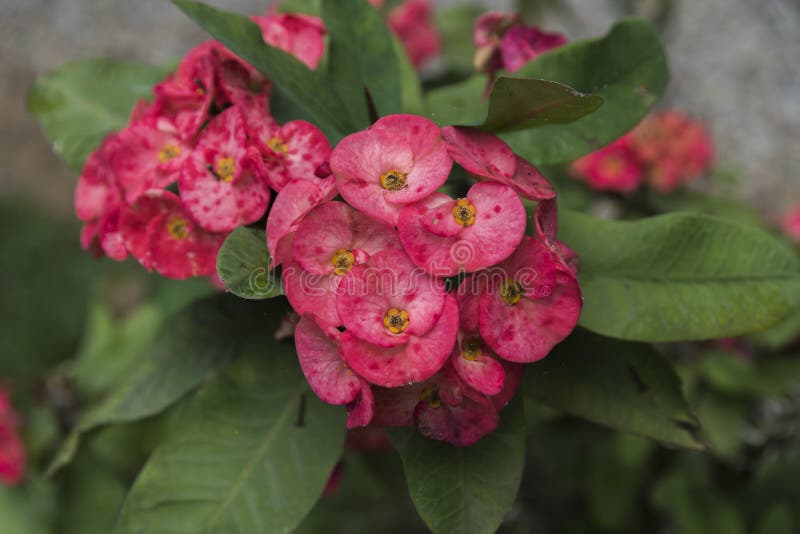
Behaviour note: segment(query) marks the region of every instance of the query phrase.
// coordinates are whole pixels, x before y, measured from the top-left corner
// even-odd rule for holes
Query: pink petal
[[[431,330],[423,336],[409,336],[408,343],[391,348],[385,348],[361,340],[347,329],[342,335],[342,344],[341,348],[343,357],[350,367],[371,383],[386,387],[394,387],[426,380],[435,374],[446,362],[455,341],[458,319],[458,311],[454,298],[448,294],[441,318]]]
[[[361,379],[350,370],[338,354],[338,332],[335,328],[331,328],[327,335],[313,320],[303,317],[297,325],[295,331],[295,344],[300,365],[312,390],[322,400],[330,404],[339,405],[350,403],[356,399],[361,393],[362,388]]]
[[[307,180],[295,180],[290,182],[278,193],[268,216],[266,230],[267,244],[273,268],[289,259],[286,254],[291,254],[291,249],[286,246],[281,246],[280,243],[291,234],[296,231],[297,226],[304,216],[316,206],[331,200],[336,194],[335,180],[331,177],[315,181]]]
[[[517,158],[509,146],[496,136],[475,128],[447,126],[440,131],[445,141],[450,156],[469,173],[477,177],[492,179],[507,184],[515,174],[517,162]]]
[[[490,396],[498,394],[502,391],[505,378],[505,371],[503,365],[494,357],[494,353],[478,339],[466,335],[465,339],[456,345],[450,360],[454,369],[465,383],[477,391]],[[481,344],[481,353],[477,358],[471,359],[464,355],[463,348],[465,342]]]
[[[407,0],[391,11],[387,21],[389,26],[401,41],[413,65],[418,67],[439,54],[441,47],[439,34],[433,20],[433,12],[429,0]]]
[[[374,414],[372,421],[375,426],[390,427],[414,426],[414,410],[419,402],[423,391],[429,386],[429,382],[421,382],[410,385],[391,388],[374,387],[373,391],[375,403]]]
[[[371,385],[365,381],[361,379],[361,392],[355,400],[347,405],[348,412],[347,427],[349,429],[360,427],[364,427],[370,424],[373,418],[375,407],[375,402]]]
[[[518,21],[519,16],[513,13],[498,11],[489,11],[478,17],[475,21],[473,33],[473,42],[476,47],[480,47],[499,44],[500,36],[513,24]]]
[[[279,15],[269,15],[262,17],[251,17],[261,28],[264,41],[268,44],[281,49],[293,55],[310,69],[315,69],[324,52],[324,42],[323,38],[326,32],[323,23],[318,17],[301,14],[283,14]]]
[[[567,43],[567,39],[562,34],[545,32],[536,27],[518,24],[513,26],[504,34],[501,47],[504,66],[509,72],[515,72],[531,60],[543,53]]]
[[[528,162],[522,158],[517,156],[517,166],[516,171],[510,181],[505,184],[513,188],[522,196],[528,199],[536,201],[555,198],[556,192],[541,172]]]
[[[443,237],[450,237],[458,235],[465,227],[459,225],[453,215],[453,211],[457,201],[445,196],[445,201],[429,209],[418,218],[419,224],[426,231],[436,236]],[[430,197],[438,197],[440,194],[435,194]]]
[[[342,322],[337,311],[336,304],[337,289],[342,278],[332,274],[316,274],[305,270],[291,260],[284,264],[282,272],[283,285],[286,296],[295,312],[303,315],[310,314],[316,317],[324,324],[340,325]]]
[[[420,402],[415,409],[414,417],[422,435],[432,439],[445,441],[459,447],[466,447],[472,445],[496,429],[499,422],[498,411],[490,404],[484,404],[476,402],[467,397],[461,404],[452,406],[445,403],[437,405],[426,402]]]
[[[119,222],[120,218],[120,206],[107,212],[100,218],[98,230],[98,239],[101,247],[106,256],[117,261],[123,261],[128,257],[128,253],[123,236],[120,230]]]

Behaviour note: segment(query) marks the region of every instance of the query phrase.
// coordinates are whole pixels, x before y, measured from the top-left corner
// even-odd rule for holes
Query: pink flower
[[[589,154],[575,161],[572,165],[572,172],[585,181],[590,188],[601,191],[614,191],[626,193],[636,190],[642,183],[644,176],[641,166],[636,154],[631,148],[630,137],[626,135],[607,146]]]
[[[553,198],[556,194],[551,185],[540,172],[526,161],[514,154],[510,147],[495,135],[480,130],[476,128],[448,126],[442,129],[442,136],[446,143],[448,152],[452,158],[476,179],[495,181],[511,187],[523,197],[536,201]]]
[[[565,338],[576,326],[582,305],[580,290],[575,276],[548,244],[537,238],[524,237],[520,246],[512,256],[488,273],[475,273],[463,281],[458,291],[461,299],[470,300],[477,297],[478,330],[482,338],[497,355],[509,361],[521,363],[529,363],[545,357],[553,346]],[[462,308],[468,307],[471,303],[462,303]]]
[[[226,232],[258,220],[264,215],[270,198],[270,191],[265,181],[254,172],[254,163],[248,153],[248,141],[242,116],[238,109],[234,107],[228,109],[213,119],[203,131],[193,153],[184,166],[179,183],[181,199],[194,220],[204,228],[212,232]]]
[[[26,456],[23,442],[19,434],[17,416],[13,408],[8,391],[0,388],[0,483],[9,486],[14,486],[22,482],[25,476],[26,466]]]
[[[154,87],[156,98],[150,112],[154,116],[170,119],[176,126],[181,138],[187,141],[193,139],[208,118],[211,106],[216,96],[216,83],[215,76],[218,66],[218,58],[216,52],[222,47],[217,41],[209,41],[194,48],[183,58],[174,74]]]
[[[389,12],[388,24],[402,42],[411,62],[415,67],[419,67],[427,61],[439,55],[441,47],[439,34],[434,23],[429,0],[407,0]]]
[[[268,216],[266,228],[267,245],[271,260],[271,266],[275,267],[291,259],[293,238],[298,225],[304,216],[315,207],[334,198],[337,194],[334,177],[328,177],[323,179],[313,180],[302,179],[290,181],[277,195]]]
[[[659,192],[672,192],[684,183],[701,175],[707,171],[714,158],[714,147],[710,134],[702,123],[680,112],[673,110],[666,110],[651,115],[645,118],[629,135],[631,149],[643,163],[648,183]]]
[[[218,51],[217,81],[218,85],[216,103],[221,110],[230,105],[236,106],[241,112],[250,133],[264,127],[264,124],[274,124],[269,109],[269,100],[272,88],[271,83],[268,79],[253,67],[227,49],[221,47]]]
[[[78,181],[75,192],[75,208],[78,218],[84,222],[81,234],[81,247],[86,250],[91,249],[100,254],[104,254],[118,261],[124,260],[127,256],[127,252],[123,245],[120,249],[116,224],[122,199],[109,159],[110,147],[115,144],[115,135],[111,135],[104,140],[103,144],[88,157]]]
[[[800,243],[800,206],[794,206],[784,213],[782,221],[782,228],[785,235],[786,235],[796,242]]]
[[[494,265],[510,256],[518,246],[524,234],[527,220],[525,208],[512,188],[498,183],[482,182],[472,186],[464,199],[453,200],[446,195],[435,193],[423,201],[405,207],[401,212],[398,223],[398,233],[405,249],[416,265],[437,276],[452,276],[462,271],[470,272]]]
[[[495,11],[491,11],[480,16],[476,20],[473,32],[473,41],[476,47],[475,66],[478,71],[487,72],[492,79],[496,70],[504,69],[513,73],[542,53],[567,43],[567,39],[561,34],[553,32],[546,32],[536,27],[522,24],[518,14]]]
[[[178,180],[183,164],[192,151],[191,147],[181,140],[175,127],[165,119],[146,118],[125,128],[111,138],[107,155],[117,183],[124,195],[126,203],[134,202],[145,190],[156,188],[165,188]]]
[[[299,362],[309,384],[316,395],[325,402],[335,405],[346,405],[350,414],[348,421],[348,428],[368,425],[372,417],[374,402],[370,385],[351,370],[344,362],[339,353],[339,343],[340,333],[334,326],[327,326],[324,330],[313,321],[303,316],[295,330],[295,343]]]
[[[254,141],[259,147],[254,152],[254,159],[257,163],[260,172],[266,179],[270,187],[276,191],[281,191],[289,181],[299,179],[316,181],[315,171],[331,158],[331,146],[324,134],[313,124],[300,120],[291,121],[281,126],[270,120],[262,122],[262,127],[253,132]]]
[[[418,116],[401,114],[382,117],[370,129],[347,136],[336,146],[331,155],[330,166],[337,180],[337,186],[344,199],[356,208],[374,217],[395,225],[403,205],[421,200],[428,196],[445,182],[452,166],[452,161],[441,138],[439,128],[429,120]]]
[[[475,390],[465,383],[450,366],[446,366],[435,376],[424,382],[390,389],[374,387],[375,405],[373,424],[383,426],[417,426],[422,434],[428,438],[446,441],[456,446],[465,447],[473,444],[496,429],[499,419],[498,413],[513,395],[519,382],[519,373],[510,373],[502,392],[492,398]]]
[[[515,72],[527,63],[541,54],[565,44],[569,41],[561,34],[554,32],[546,32],[534,26],[527,26],[523,24],[517,24],[508,29],[502,38],[501,51],[504,68],[510,72]]]
[[[148,270],[155,270],[165,277],[177,279],[182,279],[194,276],[205,276],[214,273],[216,269],[216,256],[225,238],[225,234],[208,232],[195,223],[176,195],[168,191],[155,189],[145,192],[131,205],[123,208],[119,223],[126,247],[135,258]]]
[[[372,255],[389,248],[401,248],[396,233],[389,225],[366,216],[341,202],[326,202],[310,211],[297,226],[293,242],[293,260],[284,266],[283,277],[286,294],[295,311],[301,314],[312,314],[325,323],[337,326],[343,323],[344,318],[340,318],[336,303],[338,288],[344,276],[357,266],[367,261]]]
[[[354,266],[340,284],[337,299],[337,310],[346,329],[342,336],[342,356],[350,367],[371,383],[388,388],[429,379],[444,365],[453,347],[458,326],[458,309],[453,297],[445,293],[442,281],[423,274],[414,265],[404,252],[392,249],[387,249],[370,257],[370,263]]]
[[[260,17],[252,17],[252,20],[258,24],[262,30],[263,38],[266,43],[290,53],[312,70],[316,68],[324,52],[324,36],[326,32],[322,21],[319,17],[301,14],[283,14],[277,15],[274,14]]]

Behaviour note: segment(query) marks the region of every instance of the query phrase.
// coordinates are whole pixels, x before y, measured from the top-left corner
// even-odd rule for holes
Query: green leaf
[[[667,61],[656,31],[650,23],[642,19],[626,19],[619,22],[602,38],[574,42],[541,55],[514,74],[519,77],[540,78],[565,84],[581,92],[599,95],[604,99],[604,105],[598,111],[569,124],[548,126],[502,136],[518,154],[538,165],[551,165],[569,162],[611,142],[631,129],[660,97],[668,80]]]
[[[267,334],[249,345],[248,356],[206,386],[187,402],[166,438],[157,448],[139,475],[124,504],[115,533],[152,532],[193,533],[198,532],[289,532],[298,525],[315,503],[341,454],[345,435],[345,414],[344,409],[322,403],[310,390],[289,345],[278,344]]]
[[[423,115],[425,107],[422,94],[421,84],[418,75],[405,50],[402,43],[396,35],[392,35],[393,44],[399,67],[401,96],[402,100],[402,109],[404,113]]]
[[[165,77],[166,69],[139,63],[118,61],[109,59],[90,59],[67,64],[38,78],[30,90],[28,96],[28,109],[39,121],[55,150],[73,170],[80,170],[89,153],[96,148],[107,134],[123,128],[127,124],[129,115],[137,100],[151,97],[151,87]]]
[[[107,305],[95,303],[90,310],[87,328],[83,342],[72,368],[74,379],[83,395],[93,397],[104,392],[117,383],[135,367],[140,355],[153,339],[162,320],[162,312],[154,304],[146,304],[138,307],[122,320],[115,320],[113,310]]]
[[[690,191],[680,190],[667,195],[653,190],[648,190],[645,194],[648,205],[661,212],[686,211],[715,216],[739,223],[760,227],[764,227],[764,221],[757,211],[744,203],[728,198]]]
[[[409,491],[419,514],[434,533],[463,534],[492,533],[496,531],[517,496],[524,466],[524,417],[521,396],[502,411],[500,427],[474,445],[466,448],[455,447],[446,443],[425,438],[414,428],[391,429],[389,433],[393,444],[402,458]]]
[[[585,303],[579,324],[605,336],[625,339],[658,342],[723,338],[759,331],[776,323],[793,311],[800,300],[800,261],[791,249],[762,230],[704,215],[677,213],[632,221],[609,221],[564,210],[562,214],[559,237],[578,253],[581,262],[580,281]]]
[[[485,130],[495,132],[508,132],[533,128],[539,128],[551,124],[569,123],[597,110],[603,103],[602,97],[583,94],[564,84],[538,79],[500,77],[493,85],[488,104],[480,104],[480,100],[475,98],[473,92],[482,82],[470,81],[465,83],[471,90],[465,93],[460,86],[452,86],[432,92],[428,102],[431,118],[441,125],[453,124],[468,125],[476,125]]]
[[[5,534],[46,534],[53,532],[52,525],[56,502],[56,492],[52,484],[28,474],[25,484],[13,488],[0,483],[0,530]]]
[[[584,94],[560,83],[536,79],[524,79],[500,77],[493,86],[489,101],[488,113],[484,122],[480,127],[485,130],[495,132],[508,132],[541,127],[550,124],[563,124],[572,122],[596,111],[604,103],[601,96]]]
[[[282,294],[281,281],[270,268],[270,261],[267,249],[265,231],[246,227],[238,227],[226,239],[221,248],[217,258],[217,274],[230,292],[237,296],[248,299],[264,299],[276,297]]]
[[[78,447],[81,435],[103,425],[137,420],[159,413],[177,401],[188,392],[209,379],[221,368],[239,355],[246,340],[254,332],[262,331],[273,332],[287,309],[284,299],[275,299],[263,302],[249,302],[223,294],[191,304],[167,319],[155,337],[155,342],[142,355],[135,370],[105,398],[90,408],[82,415],[48,470],[51,474],[70,462]]]
[[[346,106],[332,88],[329,82],[321,73],[309,70],[303,63],[284,51],[264,43],[260,28],[246,17],[217,9],[199,2],[188,0],[173,0],[174,4],[224,45],[270,78],[281,98],[294,106],[325,133],[331,143],[336,144],[346,134],[357,129],[344,116],[340,111]]]
[[[400,113],[402,109],[400,73],[391,33],[386,26],[379,12],[365,0],[322,0],[322,14],[329,37],[329,66],[330,78],[340,98],[344,101],[352,122],[360,129],[371,125],[368,97],[372,101],[379,116]]]
[[[651,438],[667,444],[694,449],[705,448],[698,438],[699,423],[684,400],[679,379],[668,362],[647,345],[619,341],[595,335],[580,329],[554,348],[546,359],[527,367],[524,379],[526,394],[533,399],[553,408],[606,426]]]

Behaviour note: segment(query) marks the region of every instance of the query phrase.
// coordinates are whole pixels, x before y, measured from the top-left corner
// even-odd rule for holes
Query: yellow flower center
[[[475,361],[482,356],[482,344],[480,339],[474,338],[463,342],[461,348],[461,356],[465,359],[471,361]]]
[[[234,159],[231,157],[219,157],[216,162],[215,173],[218,179],[224,182],[231,182],[234,178],[236,170]]]
[[[331,261],[335,268],[333,273],[339,276],[342,276],[350,270],[355,263],[355,256],[351,251],[342,249],[338,251],[332,256]]]
[[[511,306],[519,302],[522,296],[522,288],[520,284],[510,279],[506,279],[501,285],[500,290],[501,297],[506,305]]]
[[[189,235],[188,221],[182,217],[174,216],[167,221],[167,230],[172,237],[178,240],[186,239]]]
[[[180,146],[173,144],[166,144],[163,148],[158,154],[158,161],[161,163],[165,163],[177,157],[181,154],[181,150]]]
[[[281,154],[285,157],[288,153],[288,147],[281,138],[277,137],[272,137],[267,141],[267,145],[273,152]]]
[[[382,188],[389,191],[395,191],[400,190],[406,187],[406,178],[407,174],[399,171],[395,169],[391,169],[380,176],[379,182]]]
[[[606,156],[600,163],[601,172],[610,177],[617,177],[623,170],[625,166],[625,162],[622,157],[616,156]]]
[[[476,210],[473,204],[467,199],[459,199],[453,208],[452,212],[456,223],[464,227],[468,227],[475,223],[476,215]]]
[[[442,403],[439,394],[438,387],[435,385],[430,385],[423,390],[420,396],[420,400],[426,402],[433,408],[439,408]]]
[[[409,314],[404,310],[396,308],[392,308],[386,312],[383,320],[386,328],[391,334],[399,334],[403,332],[407,329],[409,322]]]

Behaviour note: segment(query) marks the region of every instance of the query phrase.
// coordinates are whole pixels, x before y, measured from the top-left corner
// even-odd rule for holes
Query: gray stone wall
[[[663,25],[663,36],[670,55],[672,76],[665,104],[685,109],[709,122],[718,144],[722,165],[739,171],[743,180],[740,194],[769,213],[800,201],[800,37],[800,0],[673,0],[671,13]],[[111,56],[159,63],[180,55],[205,36],[166,0],[0,0],[0,162],[0,194],[33,193],[55,208],[70,210],[74,178],[48,149],[34,122],[27,115],[23,104],[26,90],[36,75],[65,62],[91,56]],[[546,25],[566,32],[572,39],[602,34],[623,11],[623,0],[561,0],[561,10],[547,18]],[[252,0],[215,0],[214,5],[246,13],[263,12],[269,2]],[[512,2],[483,2],[506,8]],[[457,0],[447,0],[440,3],[455,4]]]

